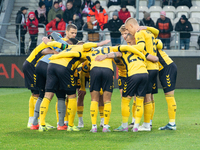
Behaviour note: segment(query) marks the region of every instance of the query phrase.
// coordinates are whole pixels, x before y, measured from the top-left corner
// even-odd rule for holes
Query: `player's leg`
[[[127,77],[125,82],[123,88],[121,103],[121,110],[122,118],[122,122],[121,126],[117,127],[119,128],[114,129],[114,131],[119,131],[128,132],[128,121],[130,114],[130,108],[129,104],[133,95],[134,95],[135,89],[134,85],[135,83],[133,79],[131,78],[133,77]]]
[[[78,126],[79,128],[83,128],[84,127],[83,118],[84,102],[83,104],[85,93],[85,91],[79,91],[79,88],[78,91],[78,96],[77,109],[77,113],[79,121],[78,122]]]
[[[90,112],[92,124],[92,129],[89,131],[94,133],[97,132],[97,119],[98,109],[99,95],[100,95],[99,91],[92,90],[94,91],[90,92],[91,96],[91,99]]]
[[[153,89],[152,89],[155,79],[156,77],[157,79],[157,75],[158,71],[156,70],[148,70],[149,74],[149,76],[147,86],[147,90],[146,95],[144,101],[144,122],[142,126],[140,126],[138,130],[141,131],[151,131],[150,123],[151,121],[152,113],[153,109],[152,102],[153,101],[152,98],[152,93]]]
[[[37,97],[40,95],[35,95],[35,94],[39,94],[39,92],[34,94],[35,91],[37,91],[36,87],[35,86],[36,77],[35,72],[35,68],[32,64],[27,61],[26,60],[23,64],[23,71],[25,79],[25,87],[29,89],[30,91],[31,89],[31,93],[32,93],[29,99],[29,118],[28,122],[27,127],[30,128],[32,124],[34,114],[34,110],[35,104],[37,100]]]
[[[58,99],[58,103],[57,105],[59,117],[59,123],[57,127],[57,130],[67,130],[67,127],[64,123],[64,119],[66,111],[65,100],[65,95],[66,95],[64,90],[60,90],[56,92],[56,95]]]
[[[139,127],[139,124],[141,120],[143,112],[144,102],[144,96],[146,95],[146,91],[148,78],[148,74],[140,74],[136,76],[135,81],[137,78],[138,84],[137,83],[136,98],[136,105],[135,120],[134,126],[132,130],[133,132],[137,132]]]
[[[46,124],[45,121],[46,113],[47,115],[49,105],[53,97],[55,92],[57,91],[58,87],[58,76],[55,74],[58,73],[59,75],[59,70],[63,69],[62,66],[54,64],[50,64],[52,63],[48,64],[47,74],[47,78],[45,88],[45,93],[44,97],[40,106],[40,113],[39,111],[40,117],[40,122],[39,131],[41,131],[42,132],[47,130]]]
[[[65,100],[66,112],[64,120],[65,125],[69,126],[68,125],[68,115],[67,111],[68,105],[68,96]]]
[[[153,80],[152,94],[151,98],[152,104],[152,111],[150,123],[150,127],[152,128],[152,123],[155,111],[155,103],[153,94],[157,94],[158,92],[157,79],[157,75]]]
[[[40,106],[44,96],[44,91],[43,90],[39,90],[39,94],[40,93],[35,106],[34,115],[33,122],[31,128],[31,130],[37,130],[39,127],[38,121],[39,115]]]
[[[103,132],[110,132],[109,127],[111,126],[108,125],[109,123],[111,112],[112,108],[111,107],[111,100],[112,92],[106,91],[105,90],[103,94],[104,106],[104,119]]]
[[[134,96],[132,107],[132,120],[131,124],[129,124],[128,128],[133,128],[135,122],[135,118],[136,106],[136,96]]]
[[[164,69],[159,72],[159,78],[162,86],[165,93],[165,97],[167,102],[168,108],[169,123],[165,126],[164,127],[160,127],[159,130],[176,130],[176,126],[175,121],[176,111],[177,107],[174,95],[175,86],[176,82],[177,70],[177,65],[176,67],[175,63],[172,63],[164,68]]]
[[[104,109],[104,124],[102,132],[110,132],[109,127],[110,129],[109,123],[111,112],[111,98],[113,90],[114,85],[113,78],[113,74],[114,74],[112,70],[108,68],[101,68],[102,75],[101,76],[102,80],[101,85],[103,92]]]
[[[89,131],[95,133],[97,132],[97,123],[96,123],[98,111],[98,105],[100,93],[99,91],[100,91],[102,79],[101,77],[102,73],[101,72],[101,68],[97,67],[94,67],[90,72],[89,85],[91,97],[90,113],[92,124],[92,129]]]
[[[99,112],[101,120],[100,123],[100,127],[103,127],[104,123],[104,108],[103,95],[103,91],[102,88],[100,92],[99,102],[99,106],[98,106],[99,108]]]

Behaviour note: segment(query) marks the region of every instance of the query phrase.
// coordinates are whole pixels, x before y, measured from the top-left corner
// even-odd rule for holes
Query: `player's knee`
[[[40,89],[39,96],[39,97],[43,99],[45,92],[41,90]]]

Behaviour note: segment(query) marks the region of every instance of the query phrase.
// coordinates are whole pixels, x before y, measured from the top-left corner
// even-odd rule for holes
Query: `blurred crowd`
[[[25,34],[28,32],[30,34],[31,44],[29,48],[29,53],[35,48],[37,44],[38,32],[38,28],[45,26],[38,24],[44,24],[46,27],[46,31],[49,35],[53,31],[58,31],[63,37],[65,33],[64,32],[68,24],[76,24],[78,31],[83,30],[88,32],[88,41],[99,42],[101,39],[98,31],[109,30],[112,44],[113,45],[121,44],[121,35],[119,29],[124,22],[131,16],[130,12],[127,7],[128,5],[135,6],[135,0],[109,0],[107,4],[108,8],[113,5],[120,5],[121,7],[120,11],[116,10],[112,13],[112,18],[109,19],[108,13],[106,11],[98,0],[94,2],[90,0],[71,0],[65,1],[60,0],[56,1],[50,0],[40,0],[37,10],[33,11],[30,11],[26,19],[26,16],[28,8],[24,7],[21,7],[17,14],[16,21],[17,24],[22,24],[16,26],[16,34],[18,39],[20,38],[21,43],[21,54],[25,54],[24,46]],[[161,10],[160,14],[160,18],[155,22],[151,19],[150,13],[144,11],[144,18],[140,21],[140,25],[151,26],[157,28],[160,32],[159,37],[164,44],[164,49],[170,49],[170,43],[171,31],[186,31],[189,33],[180,33],[180,41],[181,47],[184,47],[184,49],[189,49],[190,35],[189,31],[193,31],[192,25],[188,20],[185,15],[181,16],[179,21],[176,24],[174,29],[170,19],[171,18],[166,17],[166,12]],[[181,5],[185,5],[191,8],[191,0],[163,0],[162,5],[173,5],[176,7]],[[148,0],[148,6],[149,8],[155,4],[155,0]],[[78,40],[82,40],[83,36],[82,32],[78,32],[77,37]],[[19,36],[19,30],[20,32],[20,37]]]

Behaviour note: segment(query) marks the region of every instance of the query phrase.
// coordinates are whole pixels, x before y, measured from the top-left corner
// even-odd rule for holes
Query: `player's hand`
[[[49,40],[47,37],[43,37],[42,40],[46,45],[47,43],[52,41],[51,36]]]
[[[84,91],[80,89],[78,92],[78,96],[84,98],[85,94],[86,96],[86,91]]]
[[[139,29],[138,27],[137,31],[146,30],[148,28],[145,26],[139,26]]]
[[[104,41],[103,41],[99,43],[97,43],[97,46],[102,46],[107,44],[111,41],[110,40],[106,40]]]
[[[57,55],[56,57],[57,54],[53,55],[48,59],[51,60],[57,59]]]
[[[101,61],[107,58],[107,55],[98,55],[97,57],[96,55],[95,61]]]
[[[54,50],[54,54],[59,54],[59,52],[55,51]]]

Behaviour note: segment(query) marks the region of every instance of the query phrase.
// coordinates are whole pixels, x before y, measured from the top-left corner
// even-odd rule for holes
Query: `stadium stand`
[[[179,8],[178,6],[176,10],[177,12],[177,18],[180,18],[182,14],[183,15],[185,15],[188,19],[189,17],[189,11],[190,11],[188,7],[186,6],[179,6]]]
[[[175,16],[176,10],[174,6],[164,6],[163,11],[167,12],[166,13],[166,17],[173,19],[175,18]]]
[[[190,9],[190,18],[200,18],[200,6],[192,6]]]
[[[156,23],[157,20],[160,16],[160,11],[164,10],[166,12],[166,16],[171,19],[171,21],[173,25],[174,28],[176,26],[175,25],[183,14],[188,18],[192,25],[194,30],[195,31],[199,32],[200,30],[199,21],[200,23],[200,0],[192,0],[193,5],[190,9],[186,6],[180,6],[176,8],[173,6],[165,6],[161,9],[162,2],[161,0],[157,0],[155,1],[155,5],[148,9],[147,7],[148,1],[149,0],[140,0],[139,3],[140,4],[139,9],[139,19],[143,19],[143,11],[150,12],[152,20]],[[15,23],[15,19],[17,11],[19,10],[21,6],[24,6],[29,8],[28,13],[37,9],[39,0],[15,0],[14,2],[14,6],[10,19],[10,23]],[[9,43],[4,41],[2,47],[1,52],[5,54],[16,54],[16,47]],[[18,43],[17,39],[15,35],[15,25],[9,25],[8,28],[5,38],[9,39],[11,42]],[[110,20],[115,9],[120,10],[120,5],[114,6],[112,6],[108,8],[107,7],[108,0],[100,0],[100,2],[103,7],[107,12],[109,16]],[[192,32],[190,49],[194,48],[198,50],[198,45],[196,45],[196,42],[198,38],[199,33],[193,33]],[[133,6],[127,6],[127,7],[130,12],[132,17],[136,17],[136,8]],[[43,29],[39,27],[39,33],[38,40],[39,42],[45,33]],[[29,43],[29,34],[26,34],[25,38],[25,42],[26,48],[28,47]],[[172,33],[172,39],[171,43],[173,43],[177,42],[178,41],[174,41],[174,33]],[[105,36],[107,40],[111,36],[107,32]],[[83,40],[86,39],[87,34],[83,32],[84,36]],[[86,22],[86,18],[83,18],[84,22]],[[97,0],[91,0],[94,2]],[[171,48],[173,48],[173,44],[171,46]]]
[[[149,11],[151,15],[151,17],[155,17],[160,18],[160,13],[162,10],[163,9],[159,6],[153,6],[149,8]]]

